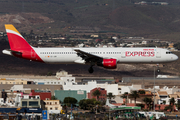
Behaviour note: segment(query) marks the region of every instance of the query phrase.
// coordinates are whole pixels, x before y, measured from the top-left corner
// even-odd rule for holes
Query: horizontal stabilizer
[[[3,54],[12,55],[22,55],[22,53],[18,51],[15,51],[8,49],[2,51]]]

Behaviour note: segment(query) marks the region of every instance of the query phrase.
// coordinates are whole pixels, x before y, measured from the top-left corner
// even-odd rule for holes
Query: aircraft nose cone
[[[178,60],[178,56],[176,54],[175,60]]]
[[[173,58],[174,61],[178,60],[178,56],[176,55],[174,55]]]

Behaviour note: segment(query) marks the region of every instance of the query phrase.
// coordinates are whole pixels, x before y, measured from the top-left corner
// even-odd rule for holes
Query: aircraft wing
[[[79,49],[74,49],[74,51],[76,51],[78,56],[82,57],[81,58],[87,62],[96,62],[94,63],[98,62],[98,61],[103,59],[104,58],[93,54],[91,54],[89,53],[81,50]]]

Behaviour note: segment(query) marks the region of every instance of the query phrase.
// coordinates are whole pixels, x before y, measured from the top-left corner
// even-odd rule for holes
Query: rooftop
[[[158,91],[158,94],[161,95],[168,95],[166,91]]]

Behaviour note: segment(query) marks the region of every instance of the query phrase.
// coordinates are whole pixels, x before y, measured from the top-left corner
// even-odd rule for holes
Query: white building
[[[119,84],[106,84],[108,83],[103,84],[99,84],[95,81],[92,81],[88,82],[89,83],[82,85],[84,84],[79,85],[71,83],[73,82],[68,82],[63,85],[64,90],[84,90],[88,93],[93,89],[98,87],[103,88],[107,91],[107,93],[111,92],[115,95],[118,95],[119,94],[118,85]]]
[[[3,106],[10,107],[15,107],[15,98],[8,97],[4,103],[4,98],[0,98],[0,106],[3,107]]]
[[[174,94],[175,92],[179,92],[180,90],[179,88],[175,86],[171,88],[170,88],[166,86],[165,86],[161,89],[159,90],[162,91],[166,91],[168,95],[169,94]]]
[[[132,84],[131,86],[127,86],[121,85],[123,86],[120,85],[118,86],[119,90],[119,94],[124,94],[126,92],[131,93],[131,91],[136,91],[140,89],[142,89],[142,85],[134,85]]]
[[[23,91],[30,90],[31,92],[31,88],[24,88],[24,86],[22,85],[15,85],[13,86],[12,86],[10,90],[13,91],[20,91],[25,92]]]
[[[25,95],[22,93],[18,93],[15,98],[15,106],[18,107],[40,107],[41,109],[40,100],[40,96],[38,95],[33,96],[29,95]]]
[[[179,88],[174,86],[175,87],[170,88],[166,86],[165,86],[161,89],[159,89],[159,91],[157,93],[158,104],[163,104],[163,101],[165,101],[166,105],[169,105],[169,100],[173,97],[174,97],[176,104],[177,102],[179,98],[178,99],[178,94],[175,94],[180,91],[180,89]]]
[[[62,85],[67,83],[65,82],[73,82],[71,83],[76,84],[75,77],[60,77],[57,79],[30,79],[27,81],[32,81],[36,84],[51,85]]]
[[[141,41],[143,42],[140,44],[145,45],[149,42],[145,41]]]

